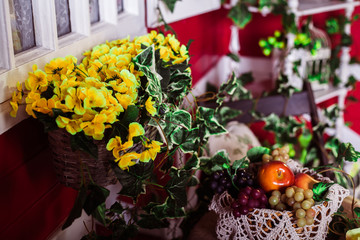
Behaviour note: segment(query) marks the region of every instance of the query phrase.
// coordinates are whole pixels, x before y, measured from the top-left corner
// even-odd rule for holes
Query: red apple
[[[258,181],[262,189],[267,192],[274,190],[279,190],[286,187],[291,186],[294,184],[294,174],[290,168],[283,162],[277,161],[272,161],[262,165],[259,169],[258,174]]]
[[[305,173],[297,173],[295,176],[295,178],[294,185],[298,187],[303,188],[304,190],[308,189],[312,189],[314,184],[320,182],[309,175]]]

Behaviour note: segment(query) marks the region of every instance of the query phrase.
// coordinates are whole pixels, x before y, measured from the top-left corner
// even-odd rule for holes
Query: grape
[[[259,199],[261,195],[262,195],[260,190],[256,189],[253,189],[251,192],[251,197],[254,199]]]
[[[314,218],[316,213],[316,211],[314,209],[310,208],[311,209],[307,209],[306,212],[306,216],[312,218]]]
[[[296,192],[302,192],[303,194],[304,191],[305,190],[299,187],[297,187],[295,191]]]
[[[292,187],[287,187],[285,191],[286,197],[290,198],[294,197],[295,191],[296,190]]]
[[[215,172],[212,177],[215,181],[216,180],[220,179],[221,175],[220,176],[220,172]]]
[[[312,199],[308,199],[306,200],[310,201],[312,206],[316,205],[315,204],[315,203],[314,199],[310,198]]]
[[[313,191],[310,189],[308,189],[304,191],[304,197],[307,199],[311,199],[313,196]]]
[[[276,196],[280,198],[281,196],[281,192],[277,190],[275,190],[272,192],[272,196]]]
[[[261,204],[267,205],[266,204],[268,201],[268,199],[266,195],[262,193],[262,194],[259,199]]]
[[[246,180],[246,184],[250,186],[253,186],[254,184],[254,179],[250,178]]]
[[[307,216],[305,217],[306,221],[306,225],[312,225],[314,222],[314,218],[312,218]]]
[[[240,205],[238,201],[234,201],[231,205],[232,208],[235,209],[240,207]]]
[[[239,209],[234,209],[233,212],[234,217],[238,218],[239,217],[241,216],[241,210]]]
[[[220,183],[225,185],[229,180],[227,177],[222,177],[224,178],[221,178],[219,182],[220,182]]]
[[[262,159],[263,163],[266,163],[272,160],[272,157],[268,154],[263,154]]]
[[[297,221],[297,226],[300,227],[304,227],[306,224],[306,220],[303,216],[301,219],[300,217]]]
[[[271,154],[273,155],[271,156],[275,156],[279,155],[279,151],[280,150],[276,149],[274,150],[273,150]]]
[[[288,198],[286,202],[288,206],[292,207],[296,201],[295,200],[294,198]]]
[[[282,194],[280,198],[280,201],[284,203],[285,201],[286,203],[287,198],[286,194]]]
[[[276,161],[281,161],[281,156],[277,155],[273,157],[273,160]]]
[[[256,208],[260,205],[258,200],[256,199],[251,199],[248,201],[248,205],[247,205],[250,209],[255,208]]]
[[[299,202],[295,202],[293,206],[293,209],[296,210],[301,208],[301,203]]]
[[[276,210],[283,211],[286,209],[286,205],[283,203],[278,203],[275,208]]]
[[[301,203],[301,207],[305,210],[307,210],[311,208],[312,206],[311,202],[307,200],[305,200]]]
[[[245,215],[249,213],[249,208],[246,206],[241,206],[239,209],[240,214]]]
[[[299,218],[303,218],[307,215],[306,214],[305,210],[300,208],[301,209],[297,209],[296,212],[296,217]]]
[[[279,197],[277,196],[272,195],[269,199],[269,204],[273,206],[276,206],[280,201]]]
[[[242,192],[246,194],[246,195],[250,195],[252,190],[253,189],[249,186],[248,186],[244,188],[240,191]]]
[[[210,185],[210,187],[214,190],[217,188],[218,184],[216,181],[212,181]]]
[[[216,192],[219,194],[223,193],[225,190],[224,186],[221,185],[216,188]]]
[[[300,202],[304,200],[304,194],[301,192],[296,192],[294,196],[295,201]]]
[[[243,193],[240,193],[238,197],[238,201],[240,205],[244,206],[248,204],[249,196]]]

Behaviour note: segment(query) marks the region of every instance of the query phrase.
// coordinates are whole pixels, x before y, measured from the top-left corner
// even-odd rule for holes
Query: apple
[[[311,176],[305,173],[297,173],[295,176],[295,178],[294,185],[298,187],[305,189],[303,190],[309,189],[313,189],[313,186],[314,184],[319,182],[319,181],[315,179]]]
[[[288,167],[286,163],[279,161],[270,161],[272,162],[265,163],[261,165],[258,171],[258,181],[260,185],[260,186],[264,191],[269,192],[275,190],[279,190],[293,185],[295,176],[291,169]]]

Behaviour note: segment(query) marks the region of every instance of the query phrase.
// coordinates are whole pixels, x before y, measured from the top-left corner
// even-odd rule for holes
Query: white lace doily
[[[231,207],[233,200],[231,196],[226,192],[220,195],[215,195],[208,209],[215,211],[218,215],[218,219],[216,232],[218,239],[224,240],[226,239],[245,240],[249,239],[254,240],[266,239],[271,240],[291,239],[292,240],[302,239],[307,240],[312,239],[317,240],[321,240],[325,239],[328,231],[328,226],[332,219],[332,215],[337,211],[345,197],[349,195],[350,191],[337,184],[330,186],[326,197],[330,200],[325,202],[317,203],[313,208],[316,212],[314,224],[303,227],[297,227],[296,223],[296,219],[291,211],[278,211],[270,209],[256,209],[252,212],[238,218],[234,217]],[[292,169],[294,173],[303,172],[312,176],[316,179],[325,182],[331,182],[331,180],[318,174],[314,171],[307,168],[301,168],[300,164],[290,159],[287,164]]]

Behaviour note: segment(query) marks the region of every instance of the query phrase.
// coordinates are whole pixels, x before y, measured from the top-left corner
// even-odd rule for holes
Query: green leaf
[[[76,199],[71,211],[70,211],[69,215],[64,224],[62,227],[62,230],[66,229],[68,227],[72,224],[74,220],[80,217],[81,217],[82,210],[87,196],[87,188],[83,185],[81,185]]]
[[[145,185],[144,181],[150,178],[153,171],[153,162],[151,161],[147,163],[140,162],[133,166],[129,167],[129,170],[121,170],[114,162],[112,166],[115,173],[119,181],[122,186],[122,188],[119,194],[131,197],[135,199],[141,194],[145,193]]]
[[[165,186],[165,188],[169,194],[170,198],[171,198],[176,202],[178,206],[183,207],[185,207],[187,203],[187,197],[186,190],[188,181],[191,176],[191,175],[188,171],[184,170],[174,169],[176,168],[171,168],[169,175],[171,179],[169,180]]]
[[[166,218],[178,218],[186,216],[184,208],[177,205],[177,202],[169,197],[168,197],[164,203],[160,205],[154,206],[151,210],[157,218],[161,219]]]
[[[313,194],[314,192],[313,199],[317,202],[326,201],[329,200],[325,198],[325,196],[328,190],[334,183],[328,183],[320,182],[313,185]]]
[[[248,159],[253,163],[257,162],[261,162],[263,154],[270,154],[270,149],[266,147],[256,146],[258,147],[254,147],[248,150],[247,155]]]
[[[338,162],[346,161],[353,162],[357,162],[360,157],[360,152],[356,151],[352,145],[351,143],[341,143],[339,147],[338,154],[336,160]]]
[[[219,135],[225,133],[227,133],[227,131],[217,120],[214,116],[215,112],[215,110],[211,108],[201,107],[199,107],[198,110],[198,116],[197,120],[198,120],[205,125],[202,126],[205,127],[206,133],[204,137],[206,138],[210,136],[211,135]]]
[[[168,223],[167,219],[159,219],[153,214],[148,215],[142,214],[140,215],[141,219],[137,221],[137,225],[141,228],[150,229],[156,229],[165,228],[169,227],[169,221]]]
[[[200,182],[198,178],[194,175],[193,174],[187,184],[188,187],[195,186],[197,186],[199,183]]]
[[[197,155],[193,154],[190,159],[187,160],[185,165],[184,168],[185,170],[198,169],[200,165],[200,160]]]
[[[187,134],[185,140],[180,146],[180,149],[185,153],[189,153],[198,151],[200,139],[199,130],[198,128],[194,128],[187,132]]]
[[[240,62],[240,59],[238,55],[233,53],[228,53],[226,56],[230,57],[233,61],[238,62]]]
[[[97,145],[93,142],[92,138],[85,135],[84,132],[80,132],[78,133],[70,136],[70,141],[71,147],[73,151],[80,150],[85,152],[95,159],[98,159],[98,149]]]
[[[214,172],[218,170],[222,170],[223,168],[223,164],[229,164],[230,162],[227,152],[223,150],[219,150],[219,151],[215,153],[213,157],[209,158],[203,157],[200,158],[200,170],[204,171],[205,174],[210,175]]]
[[[95,209],[99,206],[104,203],[109,195],[110,191],[107,189],[103,187],[93,184],[89,184],[88,187],[88,191],[87,195],[86,200],[84,203],[83,208],[88,215],[91,215]]]
[[[135,122],[139,115],[139,108],[135,105],[129,105],[126,110],[124,115],[121,120],[122,125],[127,126],[131,123],[134,122]]]
[[[360,217],[360,207],[355,207],[354,210],[354,212],[359,219]]]
[[[179,0],[161,0],[173,14],[175,6],[175,5],[177,1],[181,1]]]
[[[225,125],[230,121],[232,120],[241,114],[242,112],[241,110],[233,109],[229,107],[225,106],[224,106],[220,108],[219,109],[216,113],[216,117],[218,120],[220,124]]]
[[[234,161],[232,165],[232,169],[234,170],[235,173],[239,168],[247,168],[249,166],[249,162],[246,158],[245,156],[244,158],[237,160]]]
[[[100,222],[101,224],[105,225],[106,223],[105,214],[106,216],[105,212],[106,214],[106,209],[105,202],[101,203],[103,204],[98,205],[96,209],[92,212],[92,214],[96,220]]]
[[[240,28],[244,28],[251,20],[252,19],[252,15],[248,8],[245,4],[240,1],[238,1],[238,2],[234,7],[233,6],[229,12],[228,16],[234,23],[234,24]]]
[[[119,202],[115,202],[110,208],[109,211],[110,211],[117,214],[122,214],[124,210],[124,209],[120,203]]]
[[[172,113],[172,120],[174,124],[177,124],[182,126],[186,128],[186,129],[190,129],[192,124],[191,117],[190,113],[184,110],[179,109]]]

